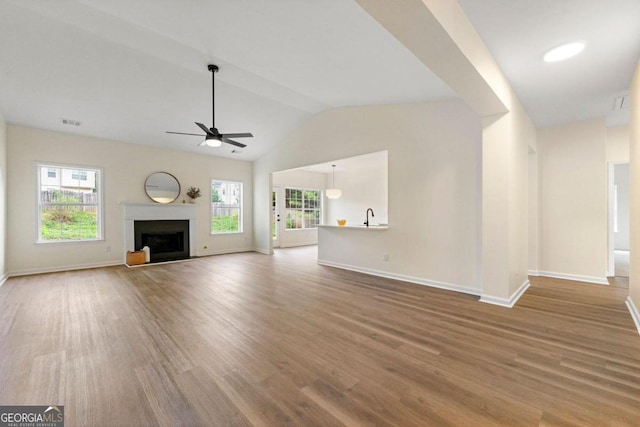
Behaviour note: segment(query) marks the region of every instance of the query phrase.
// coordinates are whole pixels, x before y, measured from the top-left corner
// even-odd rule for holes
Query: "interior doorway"
[[[609,163],[609,276],[629,277],[629,256],[630,226],[630,194],[629,163]]]

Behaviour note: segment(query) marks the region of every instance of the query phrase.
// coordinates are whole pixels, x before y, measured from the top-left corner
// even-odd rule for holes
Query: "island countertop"
[[[360,230],[381,231],[388,230],[389,226],[387,225],[379,225],[374,225],[367,226],[363,225],[347,225],[343,226],[333,225],[318,225],[319,228],[343,229],[356,230]]]

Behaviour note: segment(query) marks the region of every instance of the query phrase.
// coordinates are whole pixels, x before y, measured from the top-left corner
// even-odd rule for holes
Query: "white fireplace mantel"
[[[126,260],[126,252],[138,250],[142,248],[135,248],[134,221],[155,220],[189,220],[189,249],[191,256],[195,256],[197,247],[196,240],[196,222],[197,204],[192,204],[172,203],[168,204],[152,203],[137,203],[121,202],[124,211],[125,233],[125,246],[124,251]]]

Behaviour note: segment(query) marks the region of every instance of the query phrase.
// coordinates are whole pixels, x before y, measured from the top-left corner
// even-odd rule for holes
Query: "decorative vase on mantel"
[[[196,203],[196,199],[200,197],[201,197],[201,192],[199,188],[195,187],[189,187],[189,188],[186,193],[186,194],[189,198],[189,203],[194,204]]]

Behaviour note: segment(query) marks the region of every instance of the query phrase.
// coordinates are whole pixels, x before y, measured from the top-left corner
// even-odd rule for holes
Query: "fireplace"
[[[143,247],[142,242],[142,236],[136,232],[136,227],[144,227],[149,223],[165,224],[164,229],[146,231],[146,234],[155,234],[152,238],[158,246],[155,250],[151,249],[151,261],[156,262],[190,258],[197,255],[196,216],[198,204],[182,203],[170,203],[166,204],[156,203],[143,203],[121,202],[124,212],[125,228],[123,260],[126,264],[126,252],[139,250]],[[176,240],[182,241],[182,251],[169,251],[167,246],[173,246]],[[173,226],[179,222],[183,224],[178,228]],[[166,233],[174,235],[167,237]],[[179,240],[179,233],[183,233]]]
[[[145,246],[150,247],[150,262],[158,262],[186,259],[190,258],[189,226],[189,220],[136,220],[134,223],[134,228],[135,248],[139,250]]]

